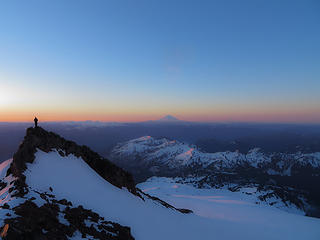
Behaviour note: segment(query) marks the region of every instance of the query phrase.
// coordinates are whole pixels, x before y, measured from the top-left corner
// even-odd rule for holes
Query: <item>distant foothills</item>
[[[320,151],[320,124],[301,124],[269,123],[215,123],[195,122],[185,121],[171,115],[167,115],[157,120],[152,120],[140,122],[117,122],[85,121],[43,122],[39,116],[39,125],[57,133],[66,138],[88,146],[101,155],[106,156],[110,153],[111,149],[119,143],[123,142],[144,136],[151,136],[157,138],[163,137],[195,145],[205,152],[234,151],[238,150],[244,153],[254,148],[259,148],[263,151],[270,152],[283,152],[294,153],[298,151],[309,152],[313,152]],[[4,161],[12,157],[23,138],[26,128],[32,126],[31,118],[30,122],[0,122],[0,161]]]

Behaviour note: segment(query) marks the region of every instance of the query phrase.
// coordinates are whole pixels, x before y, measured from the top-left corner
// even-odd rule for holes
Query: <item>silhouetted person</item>
[[[38,126],[38,121],[37,117],[34,118],[35,128],[39,127]]]

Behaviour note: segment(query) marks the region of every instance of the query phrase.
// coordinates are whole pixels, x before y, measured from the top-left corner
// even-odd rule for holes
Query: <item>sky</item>
[[[89,120],[110,121],[141,121],[155,119],[170,114],[184,120],[211,122],[275,122],[320,123],[320,1],[314,0],[287,1],[281,0],[224,1],[154,0],[113,0],[23,1],[0,1],[0,121],[31,121],[36,114],[41,121]]]

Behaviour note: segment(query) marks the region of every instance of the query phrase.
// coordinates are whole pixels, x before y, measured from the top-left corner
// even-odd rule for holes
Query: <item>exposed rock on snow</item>
[[[6,239],[15,239],[19,240],[24,239],[67,239],[73,236],[77,230],[81,233],[83,238],[90,237],[97,239],[112,239],[127,240],[134,239],[131,235],[130,228],[122,226],[114,222],[106,221],[98,214],[86,209],[81,206],[75,207],[70,207],[71,203],[64,206],[64,202],[69,202],[65,199],[58,201],[50,196],[42,194],[42,197],[46,197],[46,203],[39,207],[30,199],[17,206],[12,209],[16,217],[8,218],[3,221],[8,227],[6,235]],[[60,219],[62,215],[65,220],[63,223]]]
[[[0,192],[0,232],[7,234],[6,239],[83,239],[131,239],[148,240],[179,239],[192,240],[196,239],[209,240],[216,238],[225,240],[238,239],[254,240],[258,238],[262,240],[283,239],[303,239],[318,240],[320,232],[319,228],[320,220],[281,211],[271,211],[267,208],[263,209],[258,206],[247,206],[243,204],[237,204],[238,208],[247,207],[242,210],[252,212],[255,221],[249,222],[242,218],[230,219],[224,219],[219,216],[203,217],[197,212],[213,212],[205,206],[199,204],[199,209],[194,209],[195,214],[181,214],[191,212],[185,209],[188,205],[177,203],[177,208],[158,198],[142,192],[136,188],[130,190],[125,173],[116,173],[122,169],[109,165],[121,180],[118,182],[109,175],[104,175],[107,170],[100,172],[96,169],[103,159],[99,157],[92,162],[91,158],[76,145],[64,143],[56,145],[49,143],[42,144],[40,135],[26,137],[36,149],[30,148],[23,143],[19,154],[13,159],[0,164],[0,178],[2,182]],[[173,191],[179,191],[180,184],[175,182],[172,187]],[[23,183],[23,193],[19,187],[18,180]],[[254,193],[254,189],[246,189],[250,193]],[[45,133],[41,130],[45,136],[53,134]]]
[[[178,209],[163,201],[142,192],[136,188],[131,175],[108,161],[84,146],[79,146],[73,142],[68,141],[53,133],[40,128],[29,128],[23,142],[13,159],[0,163],[0,232],[5,239],[79,239],[83,238],[94,239],[112,239],[127,240],[134,239],[131,233],[131,228],[123,226],[127,223],[123,217],[118,217],[108,212],[120,203],[116,197],[122,196],[122,204],[127,202],[128,206],[120,206],[121,214],[125,216],[131,208],[130,201],[138,201],[141,205],[148,204],[159,208],[170,209],[176,212],[189,213],[187,209]],[[117,221],[121,221],[125,224],[120,225]],[[113,221],[107,220],[112,217]]]
[[[13,176],[18,177],[16,185],[19,190],[18,194],[24,195],[26,190],[24,182],[25,178],[23,174],[27,163],[32,163],[35,157],[35,153],[38,149],[45,152],[49,152],[54,149],[59,149],[59,154],[62,156],[67,156],[70,154],[80,157],[103,178],[112,184],[120,188],[124,187],[134,194],[136,193],[135,184],[131,175],[127,172],[118,167],[106,159],[103,158],[85,146],[80,146],[71,141],[68,141],[53,132],[48,132],[40,127],[35,128],[28,128],[24,139],[17,152],[14,154],[12,163],[8,173],[12,172]]]

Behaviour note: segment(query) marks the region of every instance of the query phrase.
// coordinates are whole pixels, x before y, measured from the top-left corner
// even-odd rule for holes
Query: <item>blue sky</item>
[[[187,120],[212,121],[263,121],[320,122],[320,1],[151,1],[9,1],[0,3],[0,113],[0,120],[23,120],[36,113],[47,120],[99,120],[130,121],[154,119],[166,114],[171,114]]]

